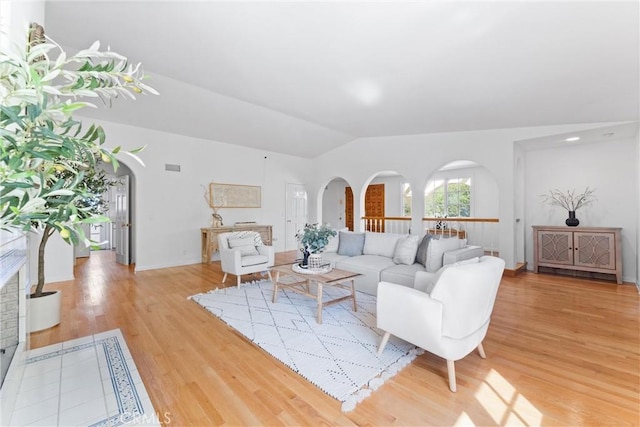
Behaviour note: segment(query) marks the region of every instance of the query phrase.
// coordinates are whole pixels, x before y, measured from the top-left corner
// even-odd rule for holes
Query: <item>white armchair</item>
[[[484,256],[473,262],[467,261],[444,267],[430,293],[386,282],[380,282],[377,297],[377,326],[385,332],[380,344],[378,354],[382,353],[391,334],[422,348],[447,360],[449,384],[451,391],[456,392],[455,366],[454,362],[463,358],[476,348],[482,358],[486,357],[482,345],[482,341],[486,335],[498,289],[505,265],[504,260],[490,256]]]
[[[270,279],[269,267],[274,266],[275,255],[273,246],[255,245],[259,238],[259,233],[251,231],[247,232],[234,232],[222,233],[218,235],[218,245],[221,262],[221,267],[224,274],[222,282],[224,283],[229,273],[236,275],[237,279],[237,286],[239,287],[241,283],[241,275],[267,271]]]

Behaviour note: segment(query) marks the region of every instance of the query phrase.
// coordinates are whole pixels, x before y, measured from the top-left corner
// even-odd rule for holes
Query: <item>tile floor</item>
[[[117,329],[111,331],[60,343],[30,351],[11,421],[11,426],[142,426],[160,426],[159,421],[121,332]]]

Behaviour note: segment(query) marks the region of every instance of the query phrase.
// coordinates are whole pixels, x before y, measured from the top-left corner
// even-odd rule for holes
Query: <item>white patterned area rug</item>
[[[322,325],[316,322],[316,300],[288,290],[279,290],[277,303],[271,303],[273,284],[269,281],[261,281],[237,287],[222,288],[189,297],[306,379],[331,396],[342,402],[342,410],[346,412],[355,408],[356,404],[366,398],[386,380],[394,375],[421,353],[416,347],[392,336],[382,355],[378,356],[376,351],[383,332],[376,328],[376,297],[358,292],[356,297],[358,310],[354,312],[350,300],[323,308]],[[336,287],[324,286],[324,300],[330,300],[345,295],[347,291]]]

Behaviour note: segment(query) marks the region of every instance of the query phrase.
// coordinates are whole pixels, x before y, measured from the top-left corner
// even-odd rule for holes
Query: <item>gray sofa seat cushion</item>
[[[415,263],[411,265],[400,264],[391,266],[385,269],[381,273],[381,281],[383,281],[410,287],[414,287],[414,280],[416,272],[420,271],[424,273],[425,269],[420,263]]]

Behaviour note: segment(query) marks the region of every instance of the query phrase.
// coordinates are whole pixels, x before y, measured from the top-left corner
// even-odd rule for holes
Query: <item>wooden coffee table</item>
[[[272,302],[277,302],[278,289],[283,288],[289,289],[297,293],[317,300],[317,311],[316,320],[320,325],[322,322],[322,308],[351,298],[353,310],[357,311],[355,287],[354,279],[362,274],[337,269],[333,269],[327,273],[319,274],[304,274],[293,271],[292,266],[295,264],[287,264],[271,267],[271,273],[274,285]],[[323,286],[336,286],[345,289],[350,289],[351,293],[342,297],[327,301],[323,301]],[[294,279],[291,283],[280,282],[281,277],[289,277]],[[316,294],[311,293],[310,284],[316,284]],[[344,284],[349,281],[351,284]]]

